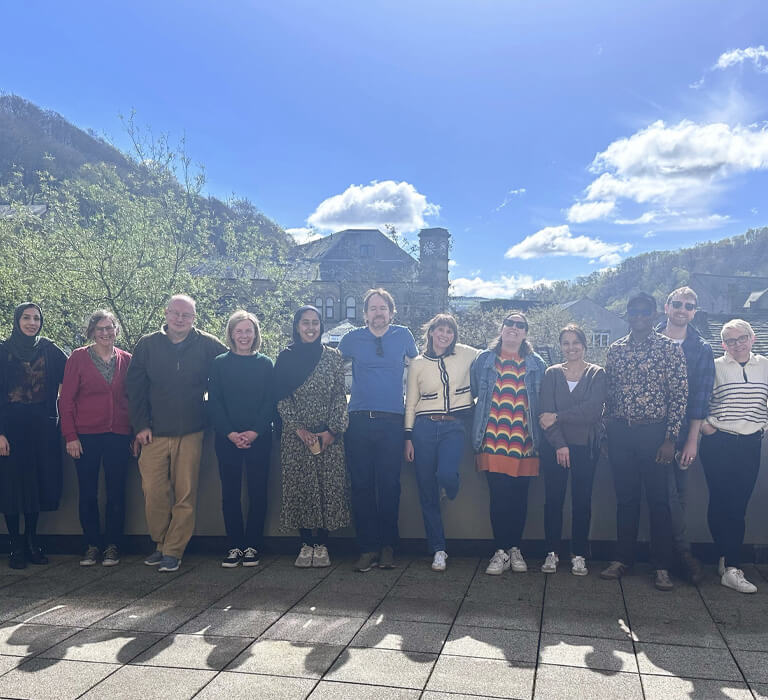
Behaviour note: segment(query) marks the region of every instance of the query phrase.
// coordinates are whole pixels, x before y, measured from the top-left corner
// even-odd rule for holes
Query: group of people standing
[[[222,508],[229,545],[222,567],[257,566],[262,548],[273,425],[279,433],[282,484],[281,527],[300,533],[297,568],[330,566],[329,533],[354,522],[360,554],[355,570],[395,567],[402,459],[413,464],[433,571],[445,571],[448,558],[440,504],[458,495],[460,464],[467,437],[478,469],[486,474],[494,549],[486,574],[528,571],[521,548],[531,479],[542,472],[545,482],[545,574],[557,571],[562,540],[563,505],[570,474],[572,502],[571,572],[587,575],[592,488],[600,449],[605,443],[613,472],[617,504],[617,557],[600,575],[610,580],[623,576],[634,563],[643,485],[648,503],[655,587],[671,590],[670,570],[677,562],[695,584],[701,579],[701,566],[691,553],[685,530],[687,470],[699,454],[710,490],[708,523],[720,556],[721,583],[742,593],[756,591],[739,566],[746,508],[758,475],[762,433],[768,422],[768,359],[751,352],[755,332],[744,320],[729,321],[721,331],[725,355],[715,362],[711,349],[691,324],[698,300],[687,286],[671,292],[665,306],[666,321],[654,328],[656,301],[646,294],[635,295],[626,306],[630,333],[610,346],[605,369],[586,360],[587,340],[582,328],[568,324],[559,334],[563,362],[548,368],[528,340],[528,320],[522,312],[508,312],[494,341],[484,352],[460,343],[456,318],[439,313],[425,325],[421,354],[409,329],[393,324],[395,299],[383,288],[368,290],[363,301],[365,326],[346,333],[336,350],[322,343],[322,313],[312,305],[299,308],[293,316],[292,341],[273,361],[259,352],[262,336],[256,316],[238,309],[226,326],[226,344],[195,327],[195,301],[184,294],[169,299],[163,328],[140,339],[132,355],[114,346],[120,327],[113,312],[96,311],[85,332],[91,343],[69,356],[40,334],[44,317],[38,304],[26,303],[16,309],[12,334],[0,347],[0,504],[11,539],[10,566],[47,562],[35,538],[38,512],[58,508],[61,492],[61,458],[58,415],[68,454],[76,461],[80,493],[79,511],[85,542],[84,566],[119,564],[125,507],[125,477],[131,454],[138,456],[148,529],[156,548],[144,561],[162,571],[177,571],[194,529],[201,451],[206,423],[212,423],[222,489]],[[99,470],[103,463],[107,493],[105,533],[101,532],[97,496]],[[245,524],[240,500],[245,468],[249,506]],[[347,402],[344,362],[352,362],[352,388]]]

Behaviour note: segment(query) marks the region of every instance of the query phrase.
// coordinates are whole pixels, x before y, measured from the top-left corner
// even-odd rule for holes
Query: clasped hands
[[[240,432],[232,431],[227,436],[230,441],[239,449],[249,449],[254,440],[258,438],[259,434],[257,432],[250,430]]]
[[[313,433],[303,428],[296,429],[296,433],[304,443],[308,449],[319,441],[320,443],[321,452],[325,450],[327,447],[335,442],[335,436],[328,430],[317,433]]]

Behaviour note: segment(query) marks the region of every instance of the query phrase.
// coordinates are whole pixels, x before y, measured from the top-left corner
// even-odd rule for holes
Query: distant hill
[[[643,291],[653,294],[661,303],[672,289],[688,284],[693,273],[768,276],[768,226],[757,229],[750,229],[744,234],[714,242],[709,242],[676,251],[655,251],[628,258],[614,268],[571,281],[557,282],[549,288],[538,288],[526,291],[526,298],[552,302],[562,302],[584,297],[588,297],[610,310],[621,311],[628,298],[636,292]]]
[[[13,184],[21,185],[25,196],[29,198],[28,204],[35,203],[37,171],[45,171],[58,179],[77,178],[81,167],[86,164],[105,163],[114,166],[119,175],[137,174],[136,161],[91,131],[86,132],[72,124],[56,112],[42,109],[19,96],[0,94],[0,188]],[[257,224],[265,238],[273,240],[276,247],[285,250],[294,246],[293,239],[280,227],[252,206],[244,206],[240,203],[234,208],[215,198],[208,198],[207,207],[210,215],[224,224],[232,224],[236,230],[239,223]],[[222,255],[226,254],[225,245],[216,245]],[[0,197],[0,205],[8,203]],[[21,173],[20,182],[16,174]]]

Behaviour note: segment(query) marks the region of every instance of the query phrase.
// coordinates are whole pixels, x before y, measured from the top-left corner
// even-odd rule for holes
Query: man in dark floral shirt
[[[668,472],[674,458],[675,446],[686,412],[688,390],[685,358],[680,346],[653,330],[653,322],[656,315],[656,300],[649,295],[641,293],[631,298],[627,306],[627,318],[631,333],[610,345],[606,365],[608,392],[605,415],[608,438],[608,453],[614,475],[617,504],[617,559],[601,573],[602,578],[619,579],[634,562],[639,521],[641,484],[644,484],[648,504],[651,535],[651,562],[656,572],[655,585],[660,590],[672,590],[668,571],[673,559],[673,534],[668,495]]]

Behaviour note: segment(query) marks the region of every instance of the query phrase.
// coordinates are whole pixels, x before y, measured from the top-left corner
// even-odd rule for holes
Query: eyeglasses
[[[725,345],[729,347],[733,347],[738,344],[742,344],[748,342],[751,336],[747,334],[745,334],[735,338],[728,338],[723,341]]]
[[[185,312],[179,312],[174,310],[166,310],[167,315],[172,317],[181,319],[185,321],[194,319],[195,315],[191,313]]]
[[[679,309],[684,306],[687,311],[692,311],[696,309],[696,304],[691,302],[684,302],[677,300],[670,302],[670,306],[675,309]]]
[[[115,331],[115,325],[110,325],[108,326],[96,326],[94,329],[95,332],[100,333],[109,334]]]
[[[377,356],[384,357],[384,351],[382,342],[382,338],[378,336],[375,336],[376,351],[375,351]]]
[[[527,330],[528,326],[526,322],[522,321],[518,321],[507,319],[503,320],[503,325],[510,328],[516,328],[522,330]]]
[[[634,308],[632,309],[628,309],[626,313],[627,317],[631,318],[641,316],[649,316],[655,313],[655,311],[649,308],[642,308],[638,309]]]

